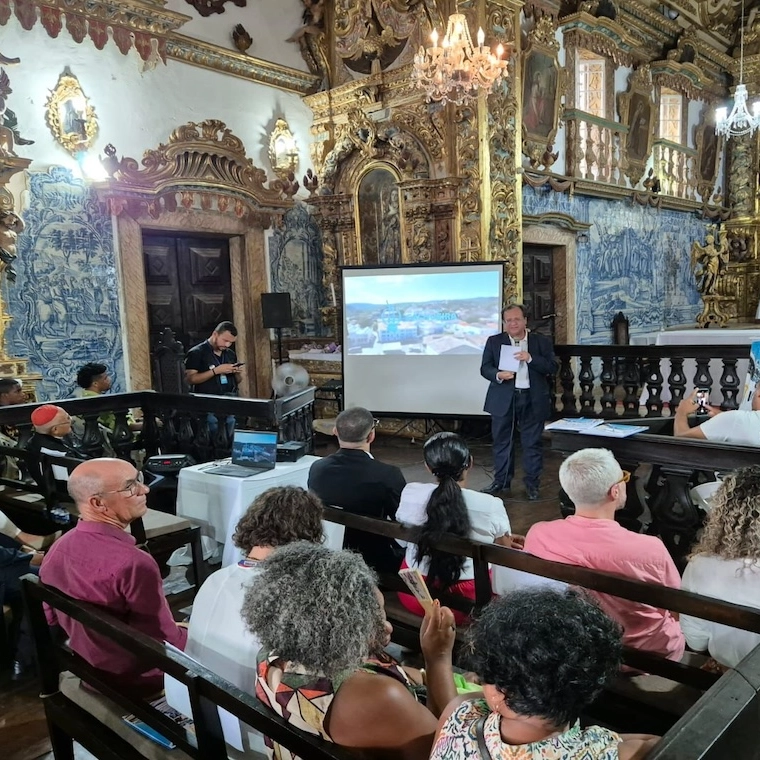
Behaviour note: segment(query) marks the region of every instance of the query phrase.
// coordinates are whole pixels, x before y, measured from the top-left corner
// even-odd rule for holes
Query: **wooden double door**
[[[155,344],[156,339],[163,329],[170,327],[186,350],[208,337],[219,322],[233,319],[233,310],[231,289],[229,243],[228,238],[191,236],[143,231],[143,254],[151,345]]]
[[[550,337],[555,341],[555,320],[557,316],[555,298],[553,248],[546,246],[523,244],[523,283],[524,303],[528,316],[529,328]]]

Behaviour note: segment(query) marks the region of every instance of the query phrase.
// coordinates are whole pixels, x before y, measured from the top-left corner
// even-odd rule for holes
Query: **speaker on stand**
[[[282,328],[292,326],[293,322],[290,293],[262,293],[261,298],[262,315],[263,327],[277,330],[278,352],[278,364],[282,365],[283,361],[282,352],[282,341],[281,332]]]

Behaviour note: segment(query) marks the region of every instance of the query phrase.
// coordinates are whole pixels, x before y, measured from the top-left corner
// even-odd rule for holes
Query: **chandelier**
[[[455,13],[449,16],[446,33],[439,48],[437,30],[433,30],[431,37],[432,45],[425,50],[421,45],[414,59],[412,78],[417,87],[425,91],[427,101],[437,101],[461,104],[477,98],[480,92],[489,93],[495,84],[506,75],[508,62],[504,57],[504,47],[499,43],[495,54],[484,44],[485,34],[480,28],[477,35],[477,48],[473,44],[466,18],[463,14]]]
[[[755,102],[752,107],[753,113],[749,112],[747,105],[748,94],[746,86],[743,81],[744,45],[744,0],[742,0],[740,22],[740,70],[739,83],[736,87],[734,97],[734,103],[729,115],[727,107],[716,108],[716,134],[726,137],[737,137],[751,134],[760,127],[760,102]]]

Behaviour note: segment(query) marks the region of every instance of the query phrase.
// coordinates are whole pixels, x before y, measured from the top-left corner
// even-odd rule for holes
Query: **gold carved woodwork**
[[[286,120],[282,118],[278,118],[270,135],[268,155],[270,163],[275,174],[282,180],[298,171],[299,157],[297,146],[292,133]]]
[[[652,151],[653,137],[658,116],[653,98],[651,72],[648,66],[643,66],[630,73],[628,90],[618,95],[618,107],[621,123],[625,131],[625,152],[627,164],[626,173],[634,187],[641,179]]]
[[[46,120],[55,140],[66,150],[73,155],[88,150],[97,135],[98,127],[94,108],[85,95],[77,78],[67,69],[60,76],[55,87],[50,93],[45,105]]]
[[[559,113],[567,82],[567,74],[558,61],[559,45],[555,35],[556,28],[551,16],[543,15],[528,35],[528,42],[522,57],[522,151],[530,160],[532,166],[537,166],[548,145],[553,144],[559,124]]]
[[[166,143],[153,150],[146,151],[141,162],[142,168],[134,158],[125,157],[118,161],[113,146],[107,146],[105,163],[113,180],[105,186],[115,214],[128,205],[130,199],[137,199],[142,203],[159,202],[177,205],[174,196],[179,193],[179,206],[189,209],[193,207],[192,196],[197,195],[203,205],[210,198],[217,198],[218,210],[240,216],[251,213],[283,213],[293,202],[282,198],[280,193],[265,186],[266,174],[247,157],[244,145],[222,121],[208,120],[200,123],[189,123],[174,130]]]

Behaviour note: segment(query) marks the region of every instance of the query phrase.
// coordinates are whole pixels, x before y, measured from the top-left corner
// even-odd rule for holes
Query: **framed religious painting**
[[[633,186],[637,185],[644,174],[652,148],[657,113],[654,104],[651,72],[648,66],[643,66],[630,73],[628,90],[618,96],[618,107],[621,123],[626,126],[625,147],[627,167],[625,171]]]
[[[720,161],[720,157],[723,146],[723,140],[715,133],[714,110],[705,106],[700,113],[698,124],[694,127],[694,136],[697,153],[696,167],[697,183],[697,189],[704,201],[708,199],[712,194],[716,184],[716,179]]]
[[[46,103],[46,120],[55,140],[66,150],[73,155],[86,151],[93,143],[98,131],[98,127],[94,108],[85,95],[78,80],[67,68],[61,75],[55,88],[51,91]]]
[[[566,72],[560,67],[558,59],[559,44],[555,36],[555,29],[551,16],[545,15],[540,18],[529,35],[526,48],[522,61],[522,119],[523,153],[529,157],[532,163],[543,154],[553,142],[557,133],[561,103],[567,78]]]
[[[403,262],[403,245],[402,224],[401,193],[399,186],[399,177],[394,168],[382,162],[377,162],[370,165],[359,179],[355,200],[355,208],[359,259],[362,264],[399,264]]]

